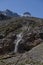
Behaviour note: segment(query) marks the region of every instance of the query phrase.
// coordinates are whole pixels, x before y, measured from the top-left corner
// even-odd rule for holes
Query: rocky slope
[[[1,55],[0,58],[0,65],[43,65],[43,41],[41,44],[35,47],[29,51],[22,54],[16,53],[18,54],[9,54]]]
[[[0,65],[30,65],[28,64],[32,65],[36,65],[36,63],[39,63],[39,60],[37,61],[37,59],[35,61],[33,60],[35,57],[38,58],[38,60],[40,56],[40,58],[43,60],[42,56],[41,58],[40,55],[43,54],[42,51],[43,53],[42,49],[43,51],[43,19],[32,17],[15,17],[13,18],[12,18],[8,20],[4,20],[0,21]],[[43,62],[41,63],[42,65],[43,63]],[[36,55],[39,55],[39,57],[38,56]]]

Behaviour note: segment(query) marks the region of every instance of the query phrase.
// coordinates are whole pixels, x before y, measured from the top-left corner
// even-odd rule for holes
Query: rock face
[[[0,54],[4,54],[10,52],[14,50],[15,44],[13,43],[16,38],[16,35],[15,34],[13,35],[14,34],[10,35],[12,34],[9,35],[5,38],[4,39],[0,39]]]
[[[43,19],[40,19],[32,17],[16,17],[18,18],[14,18],[4,21],[0,21],[1,24],[0,25],[0,54],[4,54],[12,52],[15,53],[23,53],[30,50],[34,47],[40,44],[41,41],[42,43],[43,37]],[[2,23],[4,25],[1,25]],[[21,34],[22,32],[22,36]],[[40,23],[40,21],[41,21],[41,22]],[[8,24],[8,22],[9,22],[9,23]]]
[[[39,42],[42,42],[42,38],[41,34],[33,33],[35,32],[29,33],[30,32],[25,32],[24,34],[23,32],[21,37],[21,34],[21,33],[17,34],[11,33],[8,34],[5,38],[0,39],[0,52],[1,54],[6,53],[13,51],[15,52],[13,53],[20,52],[18,53],[23,53],[30,50],[31,49],[41,43]],[[1,35],[0,37],[1,38]],[[40,38],[40,36],[41,36],[41,37]]]
[[[23,38],[19,43],[18,48],[18,52],[22,53],[23,52],[28,51],[39,44],[40,44],[41,40],[42,42],[41,38],[37,38],[40,36],[36,34],[38,33],[34,33],[28,34],[28,33],[24,35]]]
[[[16,17],[18,18],[13,18],[8,20],[4,20],[0,21],[0,65],[43,65],[43,19],[36,18],[32,17]]]

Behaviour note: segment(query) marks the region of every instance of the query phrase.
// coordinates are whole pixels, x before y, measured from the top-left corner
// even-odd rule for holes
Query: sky
[[[43,0],[0,0],[0,10],[4,10],[8,9],[19,14],[23,14],[25,12],[30,12],[32,16],[40,18],[43,18]]]

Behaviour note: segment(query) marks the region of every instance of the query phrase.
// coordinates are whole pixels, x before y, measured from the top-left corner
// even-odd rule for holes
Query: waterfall
[[[15,40],[15,46],[14,53],[16,53],[18,49],[18,45],[22,38],[22,33],[21,33],[17,35],[17,40]]]

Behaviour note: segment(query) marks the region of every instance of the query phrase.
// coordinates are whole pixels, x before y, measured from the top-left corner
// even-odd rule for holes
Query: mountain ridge
[[[19,15],[18,14],[13,12],[8,9],[4,10],[6,11],[0,11],[0,15],[2,14],[2,15],[7,17],[5,18],[10,17],[19,17]],[[2,16],[0,16],[0,17],[1,17]]]

